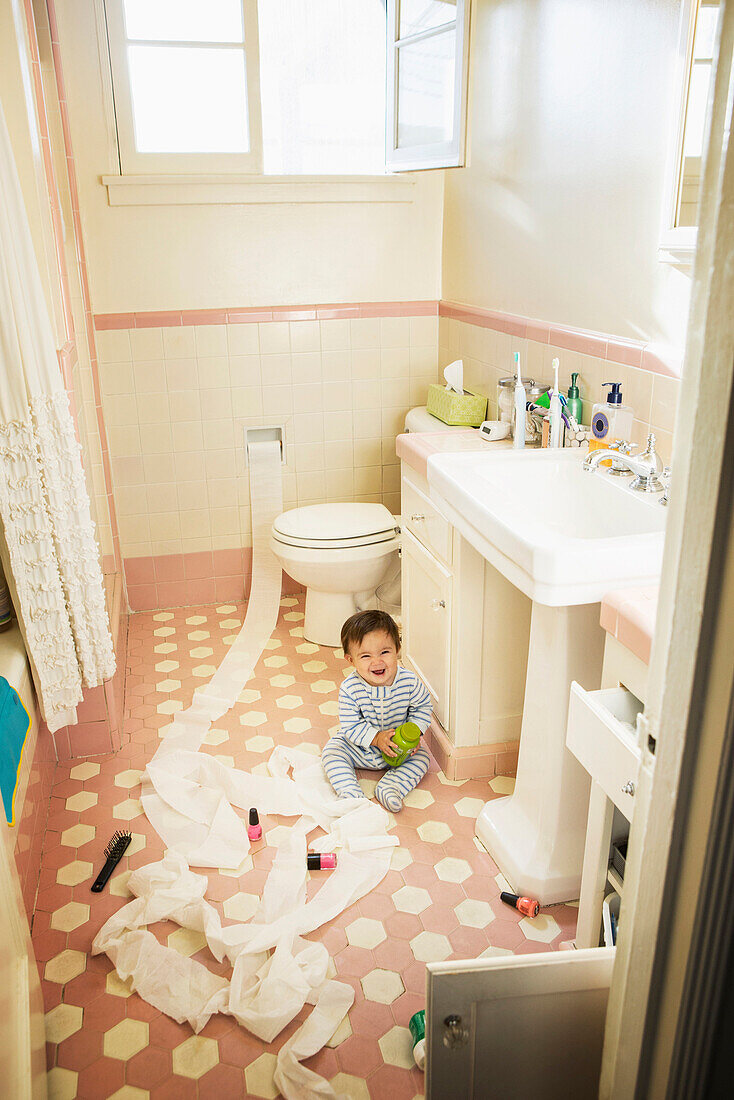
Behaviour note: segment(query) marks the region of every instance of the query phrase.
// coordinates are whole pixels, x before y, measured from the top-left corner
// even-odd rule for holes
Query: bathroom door
[[[443,1100],[446,1096],[462,1100],[502,1100],[515,1096],[539,1096],[546,1100],[596,1100],[598,1089],[608,993],[616,948],[600,948],[427,964],[427,1031],[426,1100]]]
[[[0,1077],[2,1096],[18,1100],[46,1100],[45,1034],[42,993],[33,949],[7,826],[0,820],[0,924]]]

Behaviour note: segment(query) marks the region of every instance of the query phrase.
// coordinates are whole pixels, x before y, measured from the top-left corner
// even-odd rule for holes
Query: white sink
[[[660,494],[641,495],[629,489],[630,478],[617,478],[604,469],[588,473],[582,467],[584,455],[580,450],[432,454],[427,465],[430,495],[459,532],[495,568],[532,600],[526,684],[516,783],[513,795],[488,802],[477,817],[476,832],[516,892],[537,898],[544,905],[579,897],[589,797],[589,776],[565,746],[570,684],[575,680],[589,692],[600,686],[604,635],[599,623],[599,601],[610,589],[656,583],[661,570],[666,512],[659,504]],[[501,620],[492,627],[502,630]]]
[[[596,603],[611,589],[655,583],[659,579],[662,562],[666,509],[659,505],[660,494],[640,494],[629,489],[631,478],[613,476],[603,467],[593,473],[582,470],[584,452],[574,449],[511,452],[443,454],[429,456],[427,469],[431,495],[467,540],[507,578],[534,601],[554,607]]]

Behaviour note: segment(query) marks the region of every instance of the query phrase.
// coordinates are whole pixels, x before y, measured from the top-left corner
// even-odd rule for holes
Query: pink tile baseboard
[[[456,781],[482,777],[492,778],[496,775],[514,776],[516,773],[519,742],[505,742],[460,748],[453,745],[443,728],[434,717],[426,734],[426,740],[429,748],[447,778]]]
[[[128,558],[124,562],[128,600],[131,612],[146,611],[208,603],[240,601],[249,595],[251,575],[252,548],[246,547],[184,554]],[[294,594],[304,589],[284,572],[282,588],[283,594]]]
[[[317,305],[286,305],[266,307],[247,307],[227,309],[168,311],[149,311],[130,313],[95,314],[94,319],[95,328],[99,331],[152,327],[176,327],[186,325],[230,324],[294,320],[340,319],[347,317],[392,317],[437,316],[439,311],[439,303],[435,300],[420,301],[348,303]]]
[[[682,354],[680,349],[571,327],[448,301],[440,300],[439,305],[439,316],[482,327],[593,356],[613,362],[636,367],[652,372],[678,378],[681,373]]]

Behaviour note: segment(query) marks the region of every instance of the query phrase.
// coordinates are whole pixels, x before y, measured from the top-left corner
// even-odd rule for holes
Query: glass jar
[[[499,420],[511,425],[511,436],[514,437],[514,388],[517,379],[515,375],[499,379],[497,400]],[[535,403],[541,395],[549,392],[550,384],[537,383],[532,379],[525,379],[524,384],[527,403]],[[526,445],[539,446],[541,442],[541,431],[537,418],[528,415],[526,422]]]

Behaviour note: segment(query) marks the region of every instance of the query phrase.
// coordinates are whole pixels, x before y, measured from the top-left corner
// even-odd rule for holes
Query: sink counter
[[[453,431],[422,433],[407,432],[398,436],[396,442],[396,452],[399,458],[422,476],[426,478],[428,457],[437,454],[444,454],[482,452],[489,454],[512,449],[511,439],[489,443],[481,438],[477,429],[471,429]]]

